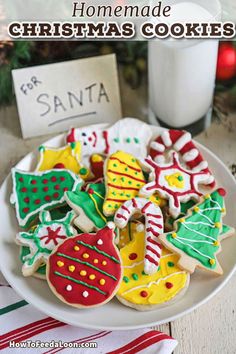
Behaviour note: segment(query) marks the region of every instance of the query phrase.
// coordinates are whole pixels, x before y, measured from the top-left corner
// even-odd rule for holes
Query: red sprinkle
[[[20,190],[23,192],[27,192],[27,188],[25,187],[24,187]]]
[[[19,180],[21,182],[23,182],[24,181],[22,177],[20,177]]]
[[[48,183],[48,179],[44,179],[42,182],[43,184],[47,184]]]
[[[65,180],[65,177],[60,177],[60,180],[63,181]]]
[[[165,282],[167,283],[165,285],[167,289],[171,289],[173,287],[173,283],[169,282]]]
[[[36,180],[32,180],[31,183],[32,184],[37,184],[37,181]]]
[[[218,194],[222,196],[225,196],[226,194],[226,190],[223,188],[219,188],[218,190]]]
[[[27,208],[23,208],[23,212],[26,213],[29,211],[29,208],[25,207]]]
[[[37,188],[33,188],[32,191],[34,193],[35,193],[39,190]]]
[[[47,186],[43,188],[43,191],[47,192],[49,188],[49,186],[48,188]]]
[[[57,178],[54,176],[52,176],[51,179],[52,182],[56,182]]]
[[[54,197],[55,199],[59,197],[59,193],[54,193],[53,195],[53,199]]]
[[[36,199],[34,203],[38,205],[39,203],[40,205],[41,201],[40,199]]]
[[[62,189],[64,190],[62,191],[68,191],[68,188],[66,187]]]
[[[141,291],[140,294],[142,297],[147,297],[148,296],[148,292],[146,291]]]
[[[66,166],[62,163],[59,163],[55,164],[53,168],[55,169],[59,168],[57,169],[64,169],[65,167]]]
[[[24,198],[24,202],[27,203],[29,203],[30,200],[29,197],[25,197],[27,198]]]
[[[55,185],[54,188],[55,190],[59,190],[60,189],[60,185]]]
[[[137,254],[135,253],[131,253],[129,256],[130,261],[131,260],[135,260],[137,258]]]
[[[91,188],[89,188],[88,191],[89,194],[94,194],[94,190]]]
[[[51,197],[47,195],[47,197],[46,195],[44,199],[46,200],[44,201],[50,201],[51,199]]]

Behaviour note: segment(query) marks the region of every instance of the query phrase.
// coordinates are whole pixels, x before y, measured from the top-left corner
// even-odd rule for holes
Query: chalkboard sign
[[[112,123],[121,118],[121,107],[116,62],[115,54],[107,55],[52,64],[31,67],[14,70],[12,72],[16,97],[22,132],[24,138],[60,132],[66,130],[72,126],[77,127],[97,123],[107,122]]]

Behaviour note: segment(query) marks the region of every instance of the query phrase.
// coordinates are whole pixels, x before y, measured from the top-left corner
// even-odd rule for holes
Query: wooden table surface
[[[180,342],[174,354],[236,354],[236,273],[226,286],[212,299],[206,304],[189,314],[173,322],[158,327],[156,328],[170,334]],[[26,154],[40,145],[41,143],[50,138],[50,136],[24,140],[22,139],[16,107],[11,107],[0,110],[0,184],[4,179],[12,167]],[[221,121],[214,121],[207,131],[197,136],[196,140],[200,142],[210,149],[218,156],[219,156],[229,169],[236,175],[236,114],[233,114]],[[123,116],[137,117],[146,121],[147,113],[147,98],[146,83],[136,90],[132,90],[123,82],[121,77],[121,91],[123,110]]]

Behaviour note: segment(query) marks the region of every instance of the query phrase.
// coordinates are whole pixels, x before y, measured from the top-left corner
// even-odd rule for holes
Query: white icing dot
[[[107,223],[107,227],[110,229],[115,229],[115,225],[114,222],[110,221]]]
[[[67,291],[71,291],[72,290],[72,286],[71,285],[67,285],[66,288]]]
[[[138,224],[136,227],[136,231],[139,232],[145,231],[144,230],[144,225],[142,224]]]
[[[82,293],[83,297],[86,297],[84,298],[88,297],[89,294],[88,291],[85,291]]]
[[[99,239],[97,242],[98,245],[103,245],[103,243],[102,239]]]

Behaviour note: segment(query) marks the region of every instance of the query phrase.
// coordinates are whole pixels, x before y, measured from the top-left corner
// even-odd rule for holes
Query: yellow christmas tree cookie
[[[188,287],[190,278],[189,273],[180,269],[177,265],[179,256],[170,252],[163,248],[160,262],[160,266],[157,272],[150,276],[145,274],[143,270],[144,264],[144,249],[145,236],[143,231],[136,231],[132,233],[133,240],[120,250],[123,267],[123,279],[117,293],[118,300],[127,306],[143,311],[165,306],[171,302],[175,301],[184,294]]]
[[[113,215],[123,202],[132,198],[138,195],[140,188],[146,184],[146,182],[142,170],[138,161],[133,155],[126,153],[122,151],[117,151],[108,158],[105,165],[105,174],[106,196],[105,201],[103,207],[103,211],[106,216]]]
[[[43,145],[39,147],[39,154],[40,152],[39,161],[36,170],[39,171],[43,171],[52,169],[56,168],[61,169],[67,169],[72,171],[77,174],[79,174],[82,179],[86,179],[89,175],[89,171],[87,168],[83,167],[80,161],[81,159],[81,145],[80,141],[75,143],[71,143],[63,147],[59,148],[50,148]]]

